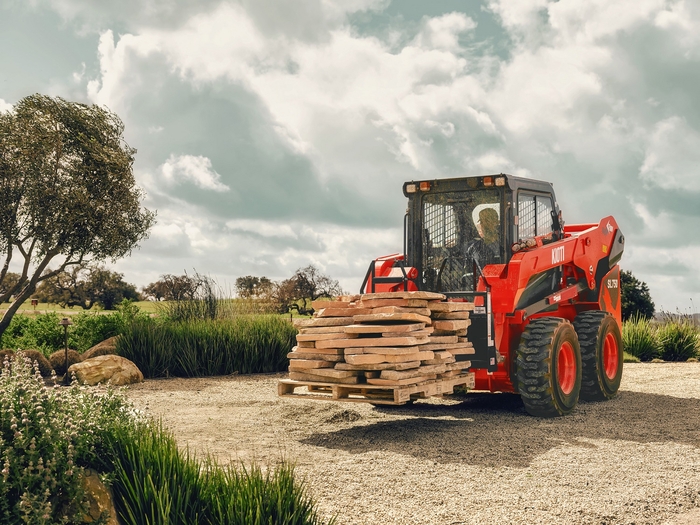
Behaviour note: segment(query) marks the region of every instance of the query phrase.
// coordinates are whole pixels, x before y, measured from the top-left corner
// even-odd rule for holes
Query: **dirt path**
[[[137,406],[164,420],[182,446],[213,453],[222,460],[275,462],[284,457],[297,463],[297,473],[305,478],[323,513],[338,514],[339,524],[662,524],[700,524],[700,364],[626,364],[621,392],[617,399],[604,403],[582,403],[572,416],[545,421],[527,416],[517,395],[472,394],[458,398],[417,402],[414,406],[381,409],[358,403],[339,403],[278,398],[276,384],[281,375],[194,379],[151,380],[130,388],[129,396]]]

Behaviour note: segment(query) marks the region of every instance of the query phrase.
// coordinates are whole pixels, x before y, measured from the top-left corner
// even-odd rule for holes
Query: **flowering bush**
[[[0,373],[0,460],[2,467],[0,481],[0,523],[29,523],[34,524],[81,523],[84,497],[80,480],[83,468],[95,460],[95,444],[106,429],[129,417],[124,399],[112,392],[97,396],[79,386],[47,388],[37,368],[27,358],[17,355],[13,361],[5,360]]]

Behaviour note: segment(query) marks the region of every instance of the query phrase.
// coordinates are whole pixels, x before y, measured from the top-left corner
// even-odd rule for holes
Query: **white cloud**
[[[184,155],[176,156],[172,153],[167,161],[159,167],[160,174],[165,182],[170,185],[175,185],[184,182],[191,182],[203,189],[219,192],[231,191],[229,187],[222,183],[220,174],[212,169],[212,163],[210,159],[202,156]]]
[[[695,191],[700,191],[700,132],[689,126],[685,119],[675,116],[659,122],[654,128],[650,136],[643,163],[640,169],[640,177],[650,185],[668,189],[675,189]]]
[[[0,98],[0,112],[4,112],[9,111],[13,109],[13,105]]]
[[[642,244],[666,237],[678,221],[677,210],[650,205],[656,190],[699,190],[700,132],[692,114],[684,114],[682,102],[697,106],[696,88],[682,85],[683,77],[697,70],[700,12],[691,0],[569,0],[494,0],[488,3],[511,42],[506,59],[472,45],[477,22],[465,14],[455,13],[420,19],[413,34],[387,40],[363,34],[351,26],[346,13],[381,8],[388,3],[363,0],[344,2],[297,0],[289,8],[272,9],[266,0],[218,3],[170,25],[134,24],[116,40],[110,30],[99,39],[101,74],[88,85],[89,98],[126,114],[133,95],[149,88],[140,83],[139,69],[146,59],[161,62],[194,91],[246,89],[262,107],[260,119],[291,153],[305,160],[318,183],[319,199],[332,183],[349,185],[369,202],[384,205],[382,199],[399,194],[402,180],[503,171],[555,181],[560,203],[567,206],[567,221],[595,221],[608,213],[631,221],[637,233],[627,237]],[[155,236],[163,246],[187,246],[193,254],[200,236],[226,253],[239,275],[263,268],[282,275],[312,261],[339,275],[362,275],[370,258],[382,254],[383,233],[338,225],[305,223],[302,219],[263,221],[238,216],[233,208],[227,218],[207,226],[196,221],[196,209],[187,209],[188,220],[172,218]],[[213,168],[220,161],[207,150],[207,156],[173,155],[146,180],[155,194],[187,182],[218,193],[231,189]],[[172,129],[167,118],[149,122],[154,141],[163,139]],[[667,66],[675,84],[653,84]],[[653,53],[639,48],[639,39],[650,38],[656,38]],[[624,264],[643,269],[642,259],[631,252]],[[400,234],[393,233],[391,252],[399,249]],[[187,207],[182,196],[168,205]]]

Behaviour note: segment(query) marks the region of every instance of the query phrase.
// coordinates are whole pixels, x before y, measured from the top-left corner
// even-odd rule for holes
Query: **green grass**
[[[623,362],[626,363],[639,363],[640,359],[633,355],[625,351],[623,353]]]
[[[295,344],[296,330],[289,321],[274,315],[257,315],[253,316],[239,316],[229,320],[173,322],[149,319],[140,320],[132,324],[124,331],[117,344],[117,353],[135,363],[146,377],[189,377],[276,372],[286,370],[288,366],[287,354]]]

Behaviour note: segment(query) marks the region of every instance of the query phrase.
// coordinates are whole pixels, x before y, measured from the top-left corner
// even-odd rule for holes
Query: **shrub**
[[[32,371],[31,360],[18,356],[11,361],[5,360],[0,376],[0,450],[2,465],[0,481],[0,523],[32,523],[41,524],[64,523],[82,523],[81,514],[84,495],[79,481],[84,466],[94,460],[94,444],[97,437],[108,425],[118,424],[125,416],[124,403],[110,394],[97,397],[77,386],[69,388],[46,388],[38,370]]]
[[[117,353],[135,363],[146,377],[159,377],[176,376],[185,377],[227,375],[236,372],[244,374],[273,372],[286,370],[288,366],[287,354],[294,345],[296,330],[288,321],[277,316],[240,316],[229,320],[174,322],[160,322],[149,319],[133,323],[117,341]]]
[[[650,361],[660,355],[660,347],[655,328],[649,320],[640,315],[634,315],[623,323],[622,336],[624,350],[642,361]]]
[[[687,361],[689,358],[696,357],[700,343],[700,335],[698,332],[698,328],[686,319],[669,319],[658,329],[658,335],[661,346],[661,358],[667,361]]]
[[[124,524],[245,524],[287,523],[293,525],[314,525],[322,523],[304,486],[295,481],[292,467],[284,463],[263,473],[259,467],[244,468],[222,467],[209,457],[202,462],[179,450],[172,435],[159,424],[140,417],[122,395],[112,390],[100,391],[78,386],[46,388],[37,371],[32,372],[29,360],[17,356],[13,361],[5,360],[0,376],[0,524],[28,523],[46,525],[57,523],[70,524],[83,523],[84,496],[80,481],[85,468],[95,468],[111,481],[117,513]]]

